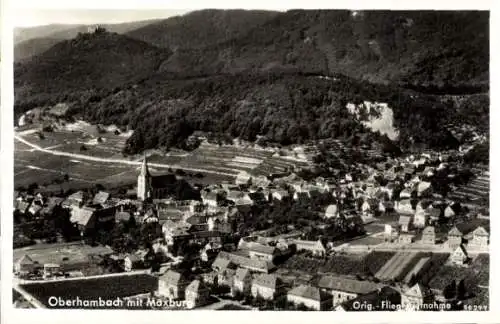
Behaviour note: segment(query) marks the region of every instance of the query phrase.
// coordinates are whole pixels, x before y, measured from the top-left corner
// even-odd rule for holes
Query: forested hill
[[[171,53],[166,49],[159,49],[147,43],[118,34],[105,31],[101,31],[92,34],[86,33],[79,34],[76,38],[58,43],[45,52],[23,63],[16,64],[14,71],[15,95],[17,104],[42,104],[46,102],[65,101],[77,98],[84,92],[92,90],[103,90],[134,83],[145,78],[149,78]]]
[[[201,48],[239,38],[247,34],[249,31],[262,25],[279,14],[279,12],[258,10],[224,10],[208,9],[206,10],[194,11],[181,16],[177,16],[162,20],[128,32],[126,35],[152,44],[156,46],[169,48],[173,50],[180,48]]]
[[[45,52],[15,66],[15,111],[17,115],[31,108],[65,102],[71,106],[69,112],[72,116],[107,124],[112,123],[133,128],[135,132],[128,142],[127,153],[136,153],[146,148],[182,146],[186,138],[195,130],[210,131],[224,136],[255,140],[260,134],[268,141],[285,145],[326,138],[350,138],[355,142],[354,134],[368,134],[369,130],[347,112],[346,104],[366,101],[387,103],[394,111],[394,124],[400,134],[398,144],[453,147],[458,144],[444,125],[466,123],[487,127],[489,111],[488,79],[489,75],[488,12],[362,12],[317,10],[311,11],[296,10],[280,13],[212,10],[193,13],[184,17],[145,27],[127,35],[101,31],[90,34],[80,34],[76,38],[58,43]],[[431,94],[478,94],[467,100],[445,99]],[[204,22],[208,25],[232,26],[225,35],[222,28],[201,32]],[[190,37],[198,33],[200,46],[196,47]],[[247,17],[241,21],[230,19],[232,15]],[[168,35],[159,33],[163,28]]]
[[[270,69],[319,73],[339,73],[373,82],[396,83],[405,86],[417,87],[421,90],[439,88],[443,89],[475,88],[482,91],[488,88],[489,72],[489,12],[392,11],[369,11],[357,12],[337,10],[294,10],[278,14],[262,23],[257,24],[245,34],[212,46],[192,48],[189,40],[178,36],[174,44],[179,49],[161,68],[165,71],[182,71],[193,74],[231,73],[249,69],[266,71]],[[133,32],[134,37],[139,37],[160,46],[170,47],[171,43],[162,41],[167,37],[148,34],[149,26]],[[202,19],[191,21],[198,28],[206,23]]]
[[[53,24],[43,26],[16,28],[14,30],[14,59],[16,62],[27,59],[42,53],[59,42],[74,38],[80,33],[84,33],[88,31],[89,27],[93,27],[93,25],[82,25]],[[100,25],[102,27],[111,32],[123,34],[133,30],[140,29],[141,27],[153,24],[159,20],[145,20],[132,22]]]

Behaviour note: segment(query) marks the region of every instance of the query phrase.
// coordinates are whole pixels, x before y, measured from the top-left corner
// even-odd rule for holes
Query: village
[[[110,293],[109,298],[145,298],[153,296],[161,300],[184,301],[198,309],[269,309],[349,311],[422,309],[445,310],[465,309],[470,304],[488,304],[489,238],[489,174],[487,166],[466,167],[459,163],[462,152],[427,152],[384,160],[373,165],[353,165],[351,171],[337,172],[334,177],[316,177],[304,180],[300,169],[286,168],[280,173],[241,171],[232,182],[191,185],[179,173],[151,172],[146,155],[139,167],[135,189],[112,194],[102,187],[76,191],[66,196],[44,193],[35,187],[14,192],[14,266],[16,295],[22,296],[16,303],[37,307],[49,307],[47,297],[57,295],[54,291],[96,298]],[[126,277],[130,286],[107,292],[110,282]],[[314,149],[306,147],[296,151],[296,155],[310,154]],[[156,309],[169,309],[168,303],[160,303]],[[250,157],[240,157],[241,162],[253,163]]]

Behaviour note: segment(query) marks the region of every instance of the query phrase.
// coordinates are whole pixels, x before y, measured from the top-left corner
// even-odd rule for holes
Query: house
[[[141,267],[142,263],[142,261],[137,255],[133,254],[127,254],[124,259],[124,270],[128,272]]]
[[[255,237],[249,237],[247,238],[242,238],[238,245],[238,249],[241,250],[246,251],[251,259],[261,260],[269,262],[273,262],[274,258],[277,256],[278,252],[276,248],[268,245],[253,241],[250,239],[255,239]]]
[[[472,239],[473,240],[469,241],[468,246],[474,249],[486,249],[488,248],[489,240],[489,235],[487,231],[481,226],[478,226],[472,233]]]
[[[164,236],[167,245],[172,246],[176,244],[178,242],[189,241],[189,240],[192,236],[192,234],[188,232],[190,225],[182,224],[176,224],[176,226],[171,227],[167,227],[164,225],[168,223],[168,221],[162,225],[162,229]]]
[[[296,240],[291,240],[290,243],[296,245],[296,250],[299,251],[310,251],[315,256],[325,256],[326,254],[326,249],[321,240],[313,241],[298,240],[294,239]]]
[[[455,210],[451,207],[453,206],[447,206],[444,211],[444,217],[448,218],[453,217],[456,215]]]
[[[263,260],[251,259],[245,251],[233,251],[235,252],[220,251],[218,255],[212,266],[215,270],[214,266],[219,259],[225,260],[229,260],[234,267],[233,268],[239,267],[247,269],[253,272],[268,273],[275,269],[275,265],[271,262]],[[236,274],[234,270],[233,275]],[[218,262],[223,262],[222,260]]]
[[[361,207],[360,208],[363,214],[372,214],[372,206],[368,200],[366,198],[361,205]]]
[[[46,263],[43,267],[43,278],[45,279],[50,278],[61,273],[61,266],[60,264],[50,263]]]
[[[272,198],[280,201],[284,199],[285,198],[289,197],[289,195],[288,191],[284,190],[276,190],[272,192]]]
[[[399,291],[391,287],[386,286],[369,293],[360,295],[356,298],[348,300],[340,304],[335,307],[335,311],[395,311],[401,307],[401,295]]]
[[[309,201],[310,197],[310,196],[309,192],[295,192],[293,196],[293,200],[297,201],[301,201],[305,202]]]
[[[410,199],[404,199],[397,202],[396,201],[395,208],[395,209],[398,213],[406,215],[412,215],[414,214],[414,210],[412,206],[411,201]]]
[[[217,207],[218,205],[217,193],[215,192],[202,192],[201,199],[202,197],[203,204],[207,205],[210,207]]]
[[[231,292],[233,296],[235,296],[239,293],[241,293],[245,295],[249,295],[251,292],[252,281],[252,277],[250,271],[247,269],[242,268],[238,268],[236,271],[231,288]]]
[[[44,206],[40,213],[45,216],[51,216],[56,208],[61,207],[61,205],[64,200],[64,198],[56,197],[50,197],[47,199],[47,203]]]
[[[75,207],[71,209],[70,222],[75,224],[79,229],[82,234],[89,230],[94,229],[96,224],[96,209],[84,206],[85,207]]]
[[[423,174],[427,177],[431,177],[433,176],[435,172],[435,168],[431,167],[430,168],[429,166],[424,169]]]
[[[100,191],[94,196],[92,203],[94,205],[101,205],[107,202],[110,196],[110,194],[106,192]]]
[[[186,287],[185,294],[185,299],[193,308],[205,305],[208,301],[210,296],[210,290],[204,282],[200,280],[194,280]]]
[[[233,278],[236,272],[237,266],[235,263],[228,259],[222,258],[218,256],[212,265],[212,269],[214,269],[217,273],[217,284],[221,286],[232,287]]]
[[[158,294],[173,299],[183,299],[185,295],[185,289],[189,283],[184,276],[184,275],[176,271],[170,270],[163,275],[159,277],[158,286]]]
[[[325,212],[325,218],[335,218],[339,216],[339,210],[337,205],[336,204],[332,204],[328,206]]]
[[[398,238],[398,243],[401,244],[410,244],[414,242],[414,237],[416,237],[412,234],[401,234]]]
[[[429,217],[428,211],[424,209],[417,209],[414,215],[413,226],[417,228],[423,228],[427,225]]]
[[[422,284],[418,283],[413,286],[401,294],[401,303],[403,308],[410,308],[419,307],[425,304],[430,304],[434,302],[434,297],[430,289],[425,287]]]
[[[333,306],[338,305],[348,300],[354,299],[361,295],[370,293],[382,287],[381,285],[368,281],[363,281],[327,275],[321,277],[318,283],[318,287],[327,292],[331,293],[332,297]]]
[[[42,205],[43,204],[39,201],[33,201],[29,208],[28,209],[28,213],[35,217],[39,216],[40,213],[43,208]]]
[[[235,190],[230,190],[227,192],[226,199],[234,202],[236,202],[235,203],[241,199],[242,199],[245,197],[245,193],[241,192],[243,191]]]
[[[241,171],[236,177],[235,182],[235,184],[240,185],[249,185],[252,183],[252,179],[250,174],[249,173],[245,171]]]
[[[15,272],[15,273],[20,274],[28,274],[34,271],[36,267],[37,263],[34,262],[29,256],[25,254],[25,255],[15,262],[14,266]]]
[[[422,197],[431,195],[432,193],[432,186],[430,182],[422,181],[418,184],[417,189],[417,193],[418,197]]]
[[[15,209],[20,212],[20,213],[25,214],[28,212],[28,207],[29,209],[30,203],[27,201],[22,201],[17,200],[15,204]]]
[[[429,216],[429,217],[431,224],[436,224],[434,223],[438,222],[441,216],[441,209],[439,208],[433,207],[431,204],[426,210],[426,211]]]
[[[434,245],[436,241],[435,228],[432,226],[428,226],[423,230],[422,235],[422,237],[421,242],[424,244],[429,244]]]
[[[318,310],[330,310],[332,306],[332,299],[330,294],[319,288],[308,285],[301,285],[294,288],[287,293],[287,301],[292,303],[296,305],[303,305],[310,309]]]
[[[457,265],[463,265],[467,262],[468,258],[468,255],[463,245],[459,245],[450,256],[449,259],[450,262]]]
[[[79,192],[74,193],[67,197],[66,201],[64,203],[65,205],[72,206],[79,206],[83,204],[87,198],[87,194],[82,191],[77,191]]]
[[[447,244],[451,249],[455,249],[461,245],[462,243],[463,238],[463,234],[458,229],[455,225],[448,233]]]
[[[409,232],[411,224],[411,216],[401,215],[398,223],[402,232]]]
[[[391,242],[398,237],[399,233],[397,229],[393,226],[389,224],[385,224],[384,228],[384,232],[385,240]]]
[[[260,274],[255,277],[252,282],[251,291],[252,296],[257,299],[257,295],[264,299],[269,300],[274,300],[277,296],[281,294],[283,289],[283,285],[280,279],[276,275],[272,274]]]

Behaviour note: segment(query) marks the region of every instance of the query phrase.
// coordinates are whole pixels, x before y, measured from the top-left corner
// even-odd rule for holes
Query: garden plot
[[[414,260],[418,253],[418,252],[402,251],[395,254],[374,276],[379,279],[384,281],[397,280],[399,277],[404,275],[404,271],[410,264]]]
[[[63,280],[59,281],[27,284],[20,286],[26,291],[36,298],[44,305],[49,306],[48,301],[51,296],[60,296],[66,299],[96,300],[99,298],[106,300],[129,297],[142,294],[148,294],[158,289],[158,278],[147,274],[121,274],[119,275],[110,275],[97,278],[84,278],[76,280]],[[72,308],[82,308],[76,306]],[[124,302],[124,309],[126,304]]]

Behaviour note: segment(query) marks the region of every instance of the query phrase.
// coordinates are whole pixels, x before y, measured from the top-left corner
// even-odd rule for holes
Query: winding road
[[[75,159],[107,163],[123,164],[132,165],[141,165],[142,161],[134,161],[122,159],[115,159],[98,157],[90,156],[82,154],[71,153],[55,150],[51,150],[41,147],[26,140],[20,136],[15,134],[14,138],[24,144],[29,146],[35,150],[46,153],[59,156],[64,156],[69,157]],[[182,169],[186,171],[215,174],[220,175],[234,177],[237,176],[233,173],[222,172],[211,170],[197,168],[193,168],[172,164],[147,163],[149,166],[159,168],[167,168]]]

